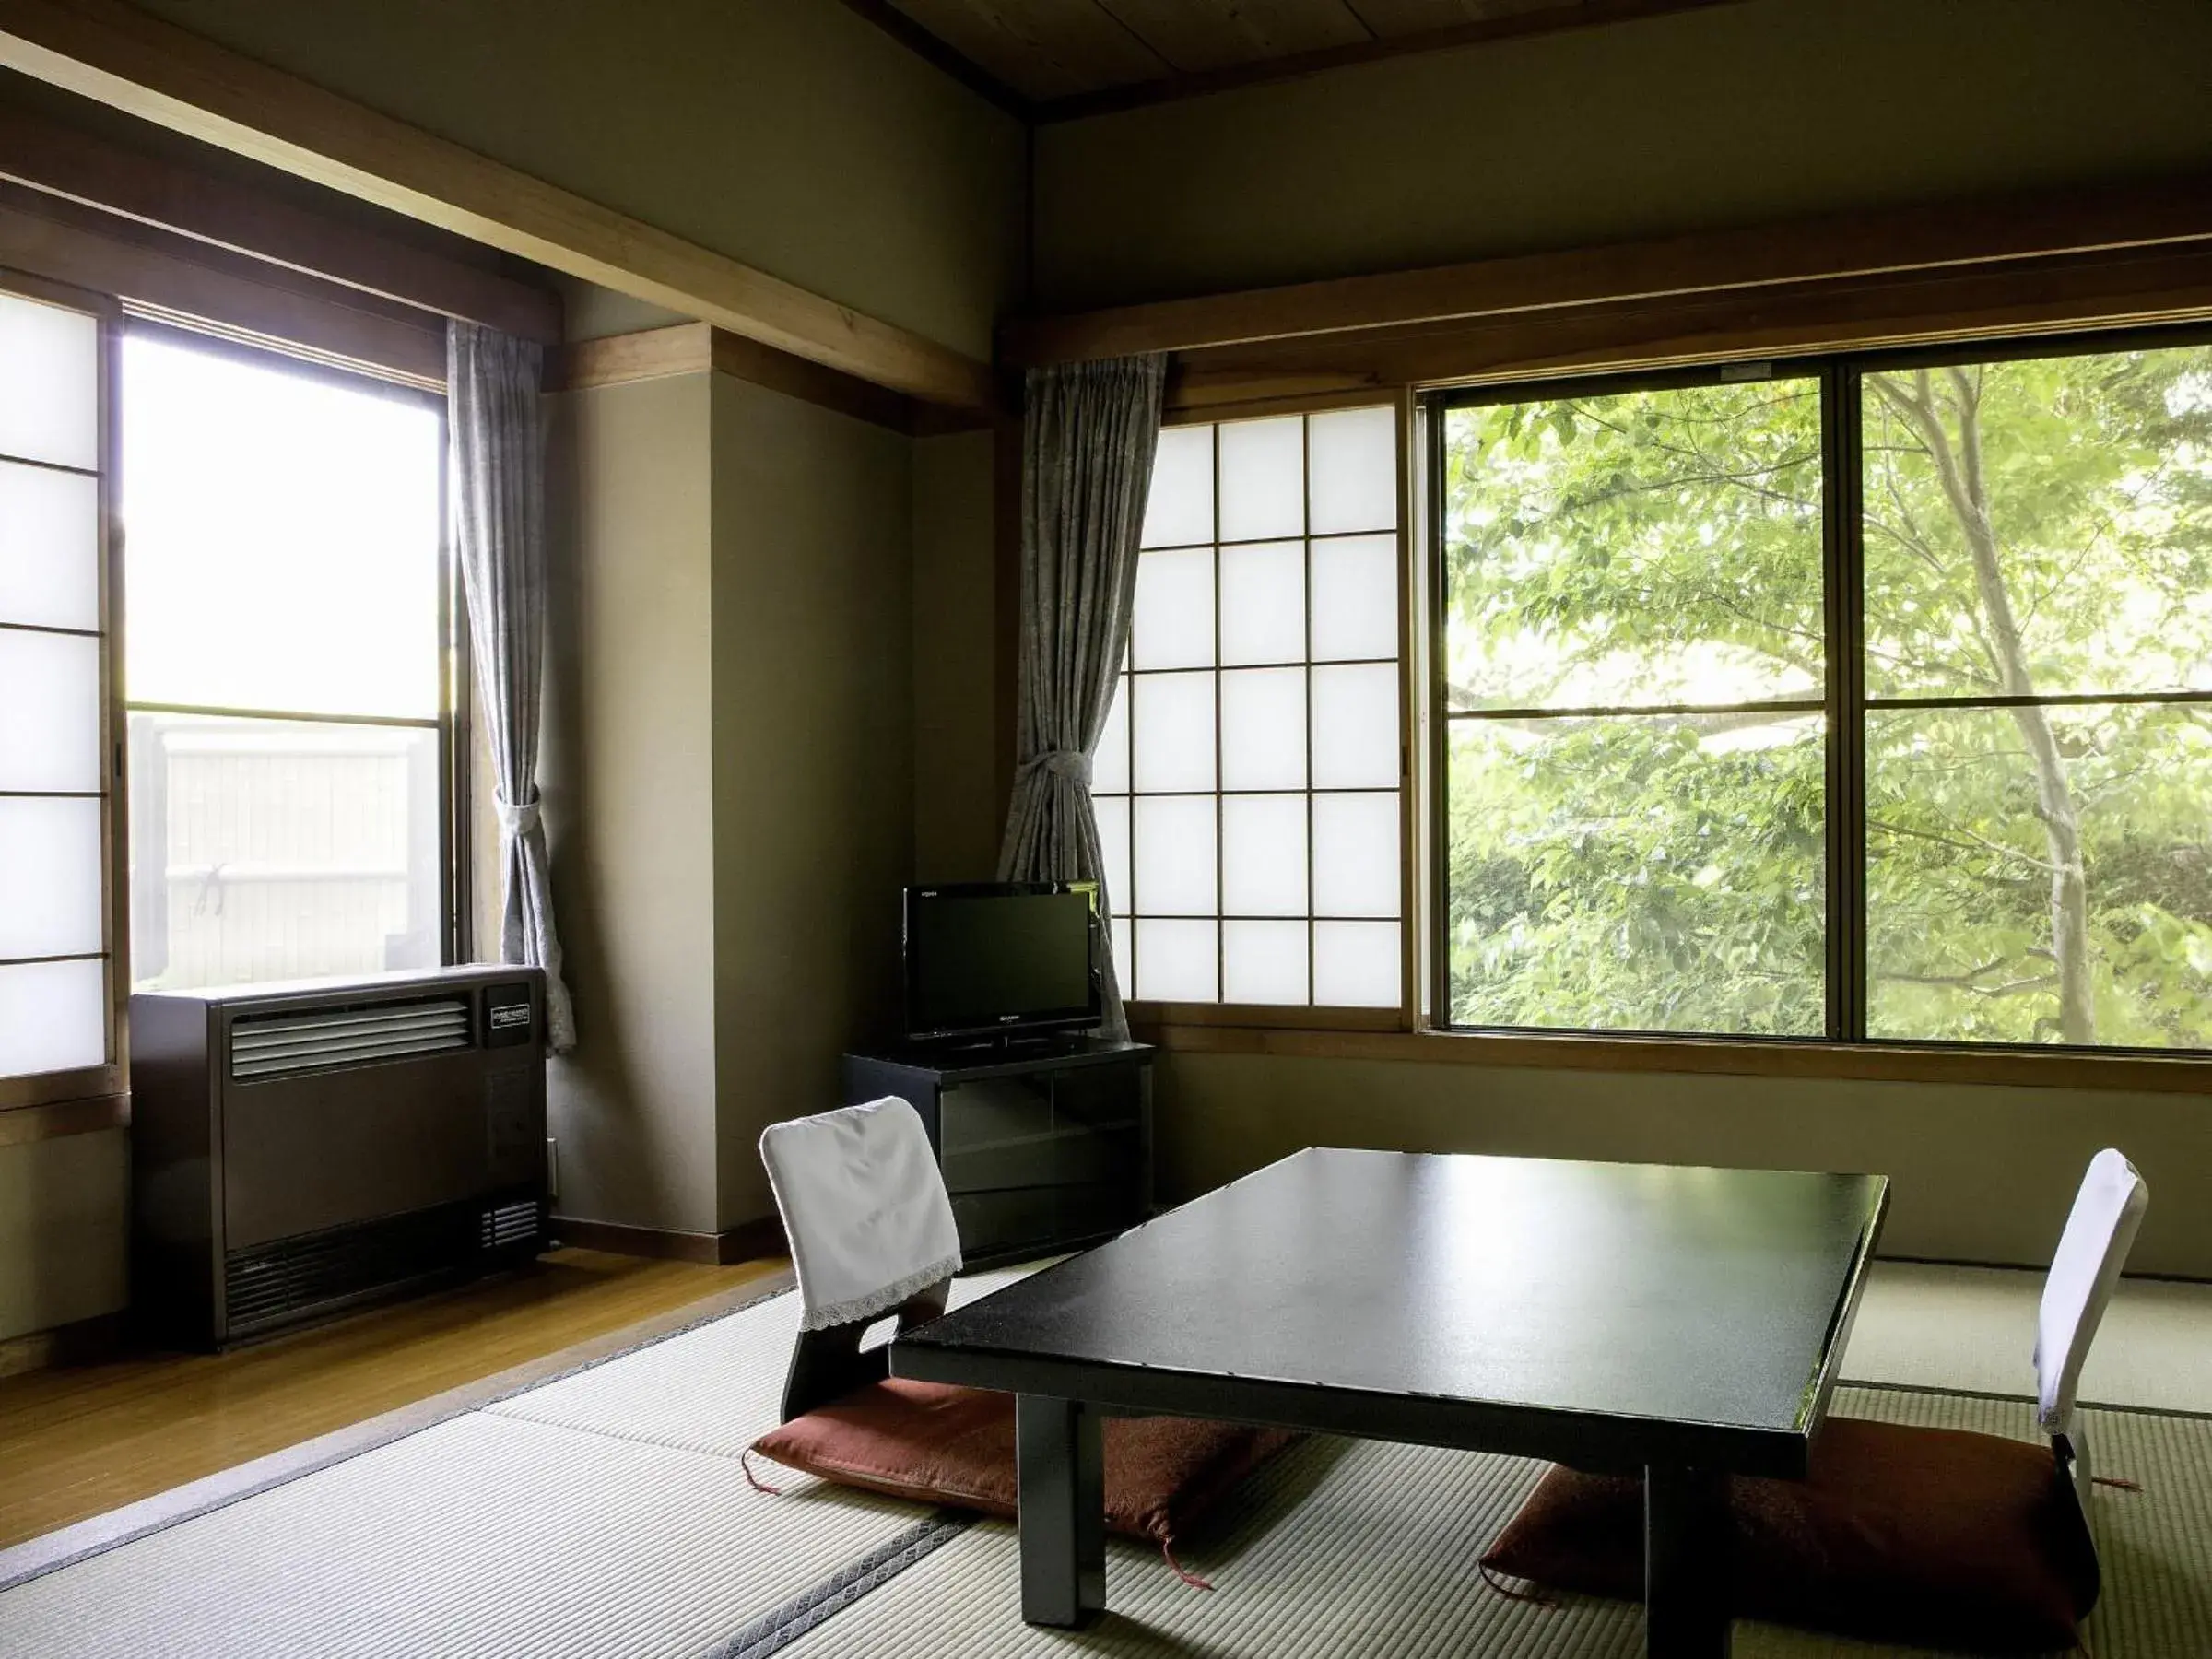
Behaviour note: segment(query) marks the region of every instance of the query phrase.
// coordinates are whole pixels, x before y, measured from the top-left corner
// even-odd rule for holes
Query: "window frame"
[[[1398,806],[1400,868],[1400,1000],[1398,1006],[1159,1001],[1130,997],[1134,977],[1124,977],[1124,1007],[1132,1025],[1152,1031],[1167,1028],[1258,1028],[1315,1032],[1406,1033],[1418,1028],[1421,1011],[1425,900],[1416,851],[1423,835],[1417,724],[1419,677],[1413,657],[1420,638],[1423,535],[1417,522],[1419,467],[1413,453],[1418,396],[1409,389],[1367,387],[1355,392],[1272,401],[1265,406],[1168,412],[1160,430],[1294,416],[1300,418],[1385,406],[1395,412],[1396,524],[1393,531],[1343,534],[1391,535],[1395,543],[1399,757],[1394,788]],[[1214,449],[1215,582],[1218,592],[1219,454],[1218,439]],[[1309,462],[1304,521],[1311,510],[1311,425],[1300,433]],[[1118,917],[1126,916],[1134,941],[1136,916],[1119,894],[1113,896]],[[1310,603],[1312,537],[1301,528],[1299,538],[1304,546]],[[1133,770],[1128,792],[1134,848],[1134,805],[1137,798]],[[1134,682],[1135,670],[1125,665],[1116,677]],[[1308,916],[1309,976],[1312,971],[1312,915]],[[1215,622],[1218,679],[1219,619],[1218,608]],[[1217,839],[1216,864],[1218,890],[1221,852]],[[1116,975],[1126,975],[1129,965],[1115,961]],[[1223,945],[1217,939],[1217,975]],[[1219,714],[1216,709],[1218,762]]]
[[[122,751],[124,720],[121,700],[121,628],[124,615],[122,547],[116,518],[120,428],[117,414],[124,308],[110,296],[12,270],[0,275],[0,292],[92,315],[98,327],[98,546],[103,860],[102,926],[106,977],[107,1060],[100,1065],[0,1077],[0,1113],[84,1103],[117,1111],[96,1110],[93,1127],[121,1121],[120,1109],[128,1088],[127,1004],[131,987],[127,854],[128,776]]]
[[[1975,1042],[1868,1035],[1865,791],[1866,716],[1870,708],[1927,706],[1930,698],[1868,698],[1865,674],[1865,549],[1861,509],[1864,377],[1896,369],[1996,363],[2212,344],[2212,328],[2199,323],[1952,339],[1903,347],[1716,360],[1698,365],[1562,374],[1424,389],[1418,396],[1423,511],[1419,585],[1427,647],[1419,693],[1424,732],[1420,805],[1427,843],[1419,930],[1428,952],[1422,1018],[1407,1030],[1426,1041],[1476,1042],[1506,1064],[1609,1065],[1608,1052],[1639,1068],[1777,1075],[1815,1075],[2202,1088],[2212,1049],[2167,1049],[2110,1044]],[[1820,387],[1826,760],[1826,1030],[1816,1037],[1451,1023],[1448,870],[1448,720],[1445,689],[1444,415],[1455,408],[1791,378],[1817,378]],[[2121,702],[2212,702],[2211,690],[2169,694],[2051,695],[2027,700],[2042,706]],[[1991,698],[1933,700],[1983,707]]]
[[[133,712],[435,731],[437,744],[440,966],[467,961],[473,947],[471,873],[472,696],[469,640],[459,562],[452,544],[449,403],[446,393],[288,351],[279,341],[248,341],[171,318],[123,315],[112,353],[112,382],[120,398],[122,344],[126,337],[145,337],[307,377],[429,410],[439,421],[439,499],[438,606],[439,709],[433,717],[408,717],[132,701],[124,698],[121,657],[112,667],[110,688],[118,721],[116,755],[127,776],[127,719]],[[122,880],[128,887],[130,840],[127,817],[118,840]],[[121,419],[113,420],[112,453],[118,467],[122,459]]]

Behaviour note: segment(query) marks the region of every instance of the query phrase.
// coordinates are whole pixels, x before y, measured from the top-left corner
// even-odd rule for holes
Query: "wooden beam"
[[[144,311],[194,324],[211,324],[233,338],[271,345],[310,359],[441,392],[446,377],[444,324],[429,313],[275,265],[9,184],[0,184],[0,265],[123,299]]]
[[[25,110],[0,105],[0,178],[205,242],[439,313],[489,325],[546,345],[562,337],[562,306],[559,295],[283,201],[267,193],[95,137]]]
[[[1868,276],[2212,240],[2212,178],[2201,177],[1822,218],[1757,229],[1714,232],[1230,293],[1009,323],[1002,331],[1002,355],[1018,366],[1088,359],[1149,351],[1187,351],[1219,346],[1748,289],[1820,279]]]
[[[912,400],[870,382],[703,324],[688,324],[573,343],[558,355],[547,390],[575,391],[713,370],[871,423],[911,434],[918,429],[918,407]],[[931,430],[951,429],[933,423]]]
[[[1171,370],[1166,406],[1173,419],[1226,418],[1369,402],[1407,386],[1512,382],[1579,374],[2202,321],[2212,317],[2212,242],[2124,253],[2018,262],[1694,296],[1666,301],[1561,309],[1451,324],[1223,347],[1177,356]]]
[[[572,392],[706,371],[712,367],[712,328],[704,324],[683,324],[571,343],[555,354],[548,365],[545,389],[549,392]]]
[[[0,0],[0,65],[410,217],[930,402],[984,411],[996,401],[990,366],[599,205],[110,0]]]

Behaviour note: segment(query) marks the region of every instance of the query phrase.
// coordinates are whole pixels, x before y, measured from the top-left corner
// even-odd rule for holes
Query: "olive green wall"
[[[1984,1263],[2046,1265],[2088,1159],[2102,1146],[2120,1146],[2144,1171],[2153,1196],[2130,1269],[2212,1278],[2212,1102],[2198,1095],[1853,1082],[1182,1053],[1166,1056],[1157,1094],[1162,1189],[1173,1199],[1199,1193],[1309,1144],[1755,1167],[1869,1171],[1891,1176],[1894,1200],[1882,1247],[1886,1254]]]
[[[124,1131],[110,1131],[0,1147],[0,1339],[113,1312],[124,1305],[127,1277],[129,1153]]]
[[[548,400],[548,518],[551,580],[540,786],[552,860],[556,916],[576,1011],[578,1048],[549,1069],[549,1128],[559,1146],[561,1214],[700,1232],[714,1230],[715,822],[713,806],[712,459],[709,377],[702,373],[561,394]]]
[[[728,1228],[773,1211],[756,1143],[767,1124],[839,1105],[839,1054],[896,1018],[900,889],[912,872],[913,828],[912,688],[912,442],[901,434],[721,374],[712,374],[712,813],[717,1228]]]
[[[993,434],[981,431],[921,439],[913,443],[913,529],[912,683],[915,759],[914,871],[921,881],[989,880],[994,875],[1006,806],[999,795],[999,743]]]
[[[1040,308],[1050,310],[1415,266],[2020,187],[2030,188],[2212,167],[2211,6],[2194,0],[1748,0],[1666,17],[1400,58],[1309,77],[1039,129],[1037,261]]]
[[[919,59],[835,0],[147,0],[143,8],[231,48],[668,231],[975,356],[988,356],[991,321],[1020,280],[1024,139],[1019,124]]]

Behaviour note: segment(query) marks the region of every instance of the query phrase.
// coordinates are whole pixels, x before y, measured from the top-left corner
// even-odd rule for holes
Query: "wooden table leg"
[[[1656,1466],[1646,1469],[1645,1493],[1647,1649],[1650,1659],[1727,1659],[1731,1646],[1730,1575],[1731,1527],[1727,1503],[1727,1476],[1714,1471]]]
[[[1023,1618],[1031,1625],[1079,1628],[1105,1607],[1105,1575],[1102,1424],[1097,1410],[1080,1402],[1025,1394],[1018,1396],[1017,1434],[1018,1517]]]

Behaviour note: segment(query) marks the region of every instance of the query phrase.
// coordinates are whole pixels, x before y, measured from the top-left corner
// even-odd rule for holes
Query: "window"
[[[1439,655],[1437,1002],[1454,1025],[2174,1050],[2212,1048],[2212,347],[2138,340],[1976,357],[1927,354],[1439,399],[1430,442],[1441,507],[1434,536]]]
[[[1398,1007],[1403,982],[1397,412],[1391,407],[1169,429],[1160,437],[1139,560],[1129,660],[1093,769],[1116,959],[1128,994],[1154,1002]]]
[[[132,329],[122,349],[122,469],[127,590],[134,972],[140,986],[228,983],[436,965],[450,953],[448,588],[442,537],[442,418],[434,399],[160,329]]]
[[[114,1059],[109,899],[111,782],[106,655],[104,369],[106,328],[94,306],[0,292],[0,1077],[9,1080],[0,1105],[111,1091],[120,1085],[100,1072]]]

